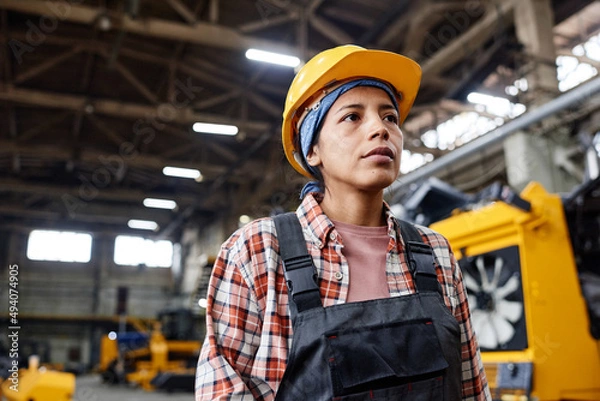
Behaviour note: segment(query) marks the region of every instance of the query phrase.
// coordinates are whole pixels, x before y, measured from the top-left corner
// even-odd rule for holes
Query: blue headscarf
[[[304,165],[313,176],[318,177],[319,173],[317,168],[308,164],[306,159],[314,143],[313,143],[330,108],[341,95],[354,88],[360,86],[369,86],[379,88],[385,91],[389,96],[396,110],[398,110],[398,106],[396,98],[389,85],[377,80],[371,79],[358,79],[346,83],[340,86],[325,96],[315,105],[309,110],[301,125],[299,130],[301,150],[303,157]],[[306,194],[313,192],[324,192],[318,181],[311,181],[306,184],[301,191],[300,198],[303,199]]]

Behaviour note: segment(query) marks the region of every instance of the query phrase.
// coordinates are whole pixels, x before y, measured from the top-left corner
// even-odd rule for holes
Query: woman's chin
[[[362,190],[369,191],[378,191],[386,189],[388,187],[396,180],[397,176],[396,174],[384,174],[380,173],[362,181],[360,186]]]

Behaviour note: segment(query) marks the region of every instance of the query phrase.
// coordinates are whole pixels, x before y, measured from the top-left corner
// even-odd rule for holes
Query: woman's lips
[[[377,162],[389,162],[395,158],[395,154],[390,148],[386,147],[378,147],[373,149],[363,156],[363,158],[371,160]]]

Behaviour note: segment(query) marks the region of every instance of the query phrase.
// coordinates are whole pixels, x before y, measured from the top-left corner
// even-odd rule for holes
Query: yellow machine
[[[461,266],[469,298],[473,327],[477,334],[488,379],[494,400],[529,400],[546,401],[569,400],[600,400],[600,343],[592,335],[590,317],[582,291],[578,266],[583,258],[574,250],[562,198],[557,195],[547,193],[538,183],[531,183],[518,198],[528,206],[520,208],[505,202],[497,201],[469,211],[455,212],[453,216],[432,224],[431,228],[447,237]],[[594,255],[591,264],[600,267],[600,260]],[[599,242],[595,234],[590,237],[592,245]]]
[[[157,387],[164,387],[168,376],[169,380],[181,380],[184,376],[190,378],[193,382],[195,369],[188,366],[188,360],[191,356],[195,362],[200,349],[200,343],[197,341],[177,341],[175,340],[167,341],[158,326],[152,333],[150,338],[149,349],[150,361],[139,360],[135,364],[135,372],[126,375],[127,382],[136,383],[146,390],[151,390]],[[179,355],[179,358],[173,360],[173,355]]]
[[[124,381],[136,384],[146,390],[163,389],[168,391],[179,390],[193,391],[195,375],[195,368],[201,344],[198,340],[190,340],[191,332],[186,329],[178,334],[168,329],[193,320],[188,314],[172,313],[162,313],[161,318],[162,322],[155,322],[149,337],[146,332],[124,333],[118,334],[114,332],[103,337],[101,341],[99,370],[107,382],[117,382]]]
[[[43,368],[38,368],[38,359],[32,356],[29,361],[29,369],[20,369],[14,378],[15,380],[8,379],[1,384],[0,399],[6,399],[9,401],[71,401],[75,392],[75,378],[74,374],[47,370]]]

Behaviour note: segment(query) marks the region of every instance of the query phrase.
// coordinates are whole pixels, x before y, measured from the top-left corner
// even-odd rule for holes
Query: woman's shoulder
[[[276,274],[279,265],[278,244],[275,232],[275,226],[272,218],[261,218],[248,223],[237,229],[222,245],[218,263],[225,269],[235,271],[242,276],[248,287],[260,294],[260,289],[267,288],[267,277]]]
[[[264,217],[252,221],[237,229],[223,244],[222,248],[228,249],[237,253],[242,252],[247,252],[252,253],[261,252],[271,248],[277,247],[277,242],[275,226],[273,219],[269,217]]]
[[[428,227],[419,225],[417,224],[413,224],[418,231],[424,239],[424,241],[430,245],[435,250],[436,248],[445,249],[449,249],[450,247],[447,239],[441,234],[435,231]]]
[[[431,246],[432,250],[433,250],[439,265],[444,270],[446,270],[452,274],[454,269],[452,250],[448,241],[444,236],[428,227],[415,224],[413,224],[414,226],[421,235],[425,243]]]

